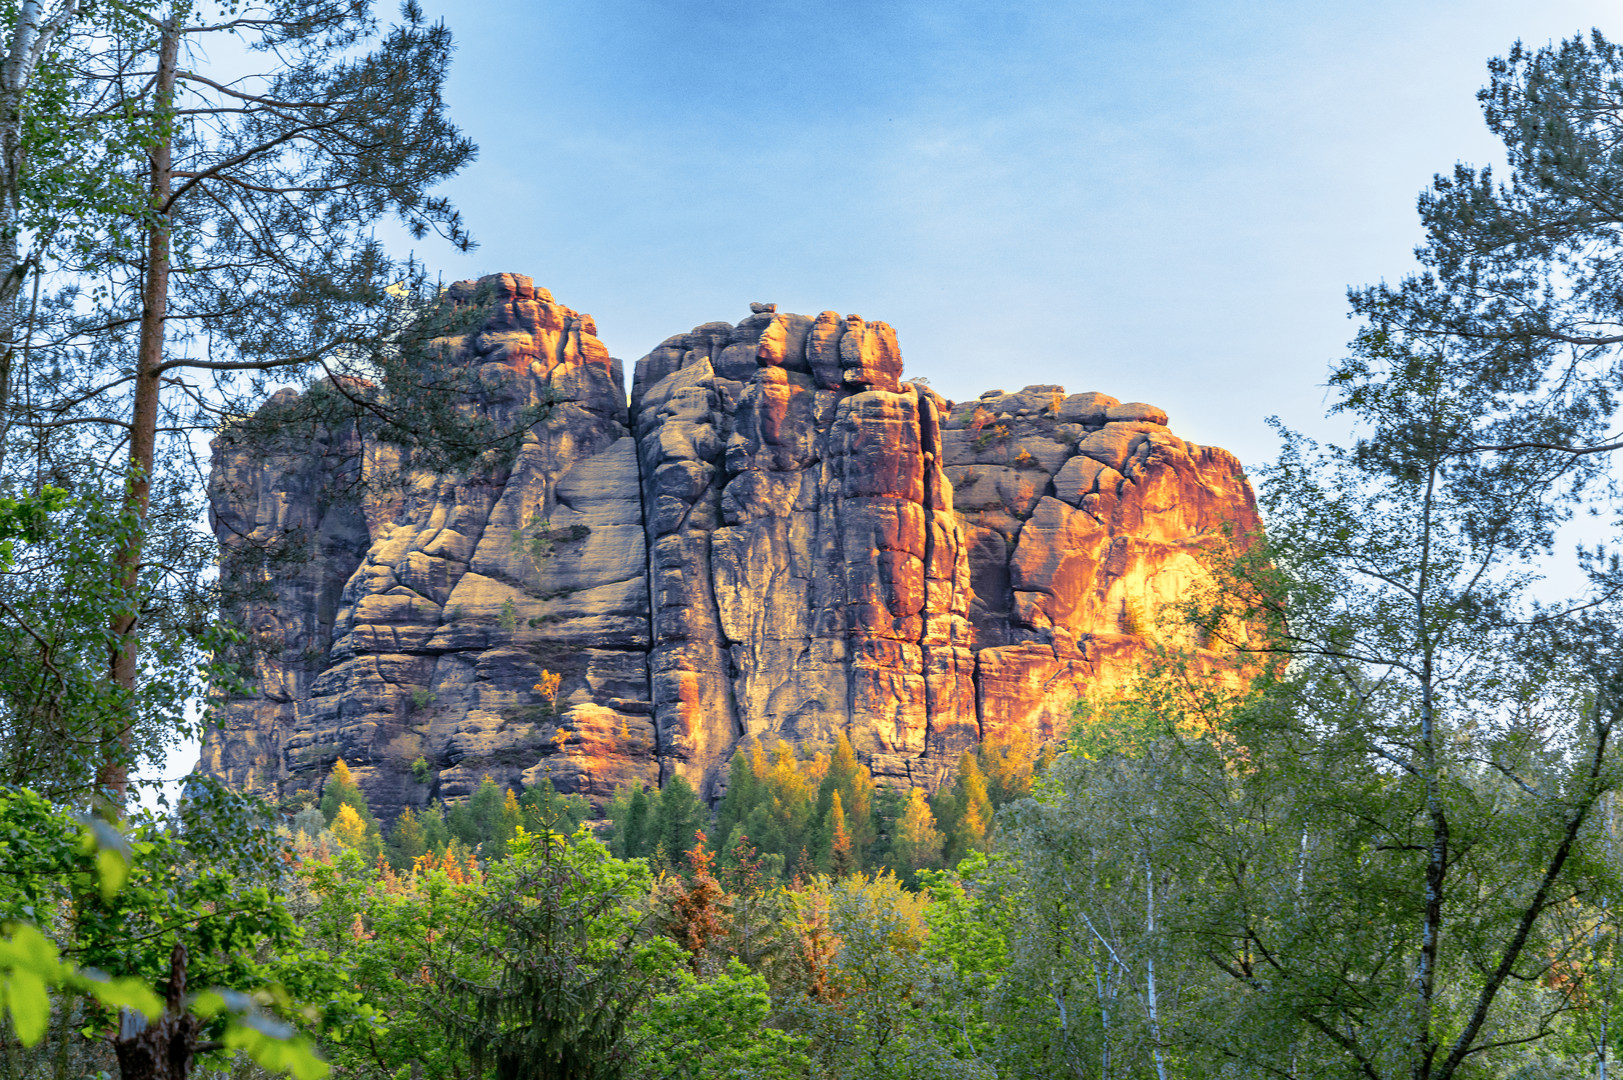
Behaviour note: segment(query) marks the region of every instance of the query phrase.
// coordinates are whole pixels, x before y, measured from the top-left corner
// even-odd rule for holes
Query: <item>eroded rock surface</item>
[[[503,784],[544,782],[600,800],[620,784],[684,774],[713,796],[734,748],[748,736],[826,747],[843,730],[881,778],[934,787],[981,736],[1021,725],[1044,739],[1063,733],[1075,699],[1123,680],[1143,658],[1145,621],[1198,576],[1201,547],[1257,526],[1253,496],[1233,456],[1178,440],[1157,407],[1041,386],[955,405],[902,377],[901,351],[890,326],[828,311],[809,318],[757,303],[740,324],[708,323],[664,341],[637,364],[628,408],[618,362],[606,354],[591,322],[518,275],[453,285],[452,302],[495,301],[485,326],[443,345],[496,388],[480,406],[501,423],[549,395],[556,403],[508,466],[455,477],[414,468],[395,451],[329,431],[275,455],[250,455],[226,433],[215,444],[216,531],[227,555],[289,530],[305,538],[312,555],[295,575],[226,567],[252,586],[237,611],[262,642],[256,695],[228,703],[222,726],[206,738],[202,768],[239,786],[281,795],[315,786],[342,754],[381,814],[470,792],[487,773]],[[358,503],[341,497],[344,488],[374,491]],[[404,483],[367,485],[386,473]]]
[[[974,603],[970,607],[976,650],[977,715],[984,735],[1024,726],[1043,739],[1064,735],[1077,699],[1123,685],[1145,660],[1145,633],[1153,631],[1158,614],[1202,575],[1201,549],[1252,534],[1259,524],[1254,497],[1237,459],[1224,450],[1187,443],[1169,432],[1164,411],[1142,403],[1123,403],[1100,393],[1067,394],[1059,386],[1030,386],[1017,393],[988,392],[977,401],[957,404],[943,426],[945,462],[966,532]]]
[[[977,738],[970,671],[967,564],[940,453],[940,417],[946,403],[927,389],[898,382],[902,359],[891,327],[825,311],[816,318],[761,312],[735,326],[710,323],[669,339],[638,364],[631,398],[643,471],[652,580],[653,644],[650,671],[662,752],[712,786],[741,735],[826,746],[843,730],[879,773],[922,782]]]

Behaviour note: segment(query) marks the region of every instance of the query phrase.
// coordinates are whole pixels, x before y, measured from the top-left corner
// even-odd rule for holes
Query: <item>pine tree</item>
[[[666,859],[673,862],[691,847],[695,833],[703,829],[708,823],[708,813],[690,783],[681,775],[673,775],[660,793],[658,803],[654,808],[650,825],[652,847],[663,848]]]
[[[846,735],[840,733],[818,791],[818,817],[825,827],[825,835],[831,835],[831,830],[827,830],[827,820],[834,792],[840,795],[854,855],[860,862],[865,849],[874,841],[873,805],[875,788],[870,771],[857,760],[853,747]]]
[[[499,834],[496,838],[503,844],[515,837],[518,829],[523,824],[524,814],[514,789],[509,788],[506,793],[501,814]]]
[[[430,191],[472,159],[474,148],[445,118],[442,87],[453,44],[445,26],[427,24],[415,1],[401,8],[402,22],[381,34],[369,4],[332,0],[271,0],[250,10],[204,11],[189,3],[163,3],[80,65],[79,77],[101,91],[97,112],[147,120],[144,198],[128,200],[125,219],[85,246],[77,272],[94,276],[98,288],[81,290],[84,332],[129,325],[136,348],[90,348],[89,370],[52,378],[45,413],[27,417],[42,432],[51,406],[85,409],[128,456],[123,508],[136,524],[118,544],[112,568],[128,600],[107,628],[113,639],[109,682],[119,690],[99,783],[115,806],[125,799],[146,616],[142,590],[163,560],[143,557],[154,481],[178,441],[180,458],[199,416],[246,415],[254,410],[220,408],[230,382],[217,373],[282,371],[287,382],[317,366],[328,372],[385,350],[386,329],[400,306],[387,288],[404,278],[420,286],[418,267],[386,257],[375,233],[378,223],[393,216],[418,238],[435,230],[465,249],[471,244],[450,204]],[[215,35],[229,35],[232,70],[205,72]]]
[[[468,801],[472,814],[477,837],[476,844],[485,844],[500,838],[503,821],[503,813],[506,801],[506,791],[487,773],[479,787]]]
[[[619,858],[645,857],[654,846],[649,837],[650,827],[650,800],[648,792],[641,784],[636,784],[629,792],[624,804],[623,817],[615,819],[615,826],[611,841],[611,851]]]
[[[454,882],[463,883],[472,880],[474,869],[477,865],[477,857],[473,850],[459,839],[454,836],[449,842],[441,859],[441,867]]]
[[[472,850],[486,844],[498,845],[503,839],[504,813],[506,798],[503,789],[486,773],[477,791],[466,800],[451,809],[446,821],[451,833]]]
[[[427,851],[438,855],[444,852],[452,839],[445,817],[443,804],[436,800],[429,805],[417,818],[422,827]]]
[[[715,837],[725,842],[729,840],[735,827],[744,822],[758,803],[761,788],[760,779],[752,763],[760,751],[759,741],[753,738],[736,749],[730,764],[727,790],[718,807]]]
[[[718,875],[725,889],[726,927],[730,952],[752,970],[759,971],[764,962],[780,953],[783,945],[788,895],[777,883],[783,878],[783,860],[780,854],[761,855],[740,828],[735,827],[733,836],[727,843]]]
[[[584,821],[592,817],[592,807],[582,796],[575,794],[565,796],[558,793],[550,777],[546,775],[535,785],[525,790],[518,800],[524,815],[526,828],[533,832],[545,829],[563,835],[572,835]],[[606,816],[613,820],[620,795],[619,791],[606,809]]]
[[[714,872],[715,854],[707,849],[704,832],[698,831],[694,845],[684,854],[685,872],[671,880],[666,896],[668,911],[665,921],[667,934],[689,951],[691,968],[696,975],[705,974],[706,962],[713,942],[725,932],[723,913],[725,893]]]
[[[939,795],[940,809],[946,811],[936,815],[946,826],[945,860],[950,865],[954,865],[972,850],[985,850],[993,810],[985,779],[974,754],[965,751],[960,758],[958,775],[953,787]]]
[[[745,822],[750,835],[758,839],[764,850],[783,854],[787,864],[797,866],[804,862],[810,865],[817,817],[817,783],[826,768],[826,761],[803,763],[798,760],[794,748],[784,741],[775,746],[767,768],[765,754],[751,762],[764,778],[765,797],[758,810],[764,811],[758,820],[754,814]]]

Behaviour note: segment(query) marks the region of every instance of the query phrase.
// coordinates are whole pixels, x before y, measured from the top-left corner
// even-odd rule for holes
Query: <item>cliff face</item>
[[[682,773],[713,794],[734,746],[750,736],[824,747],[842,730],[879,776],[933,786],[982,735],[1022,726],[1046,739],[1064,731],[1075,699],[1124,680],[1142,656],[1145,621],[1200,574],[1197,552],[1229,526],[1243,535],[1258,524],[1252,494],[1231,454],[1177,440],[1156,408],[1041,386],[952,406],[923,385],[904,382],[895,331],[851,314],[786,315],[760,304],[740,324],[710,323],[666,340],[637,364],[628,409],[619,361],[608,356],[590,321],[515,274],[452,286],[454,303],[494,294],[496,304],[482,329],[442,344],[496,389],[481,406],[499,421],[548,398],[556,403],[507,468],[454,477],[417,470],[396,451],[324,429],[271,455],[217,439],[211,492],[222,550],[229,556],[295,534],[307,555],[291,573],[227,559],[247,593],[237,612],[258,645],[257,694],[229,701],[205,741],[201,768],[241,788],[282,795],[317,786],[334,759],[343,755],[381,814],[469,793],[485,774],[604,798],[619,784]],[[367,486],[386,472],[407,482]]]

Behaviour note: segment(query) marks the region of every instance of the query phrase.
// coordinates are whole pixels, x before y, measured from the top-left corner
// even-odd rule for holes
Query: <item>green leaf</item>
[[[13,1024],[19,1039],[25,1047],[34,1045],[46,1034],[50,1015],[50,1000],[44,979],[34,970],[14,969],[3,985]]]
[[[128,877],[128,865],[122,854],[115,850],[104,848],[97,852],[97,867],[102,897],[105,902],[112,902]]]
[[[149,987],[137,979],[129,977],[110,979],[98,971],[83,971],[80,976],[80,989],[110,1009],[129,1009],[143,1014],[150,1020],[157,1018],[163,1011],[163,1002]]]
[[[243,1050],[261,1067],[271,1071],[291,1073],[298,1080],[323,1080],[330,1071],[330,1066],[318,1057],[309,1041],[302,1036],[280,1037],[276,1034],[268,1034],[258,1026],[234,1020],[221,1039],[227,1048]]]

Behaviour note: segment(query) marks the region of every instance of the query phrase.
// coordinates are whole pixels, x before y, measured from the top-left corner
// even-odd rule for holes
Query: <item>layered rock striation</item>
[[[315,787],[342,755],[381,814],[467,794],[485,775],[604,798],[620,784],[683,774],[714,796],[734,748],[750,737],[824,748],[843,732],[879,777],[934,787],[980,737],[1021,727],[1046,740],[1063,732],[1075,700],[1123,682],[1143,657],[1148,619],[1201,575],[1202,549],[1257,527],[1255,500],[1233,456],[1175,438],[1158,408],[1044,386],[953,405],[922,384],[905,382],[894,329],[856,316],[782,314],[761,303],[738,325],[716,322],[668,339],[637,363],[628,406],[619,361],[608,356],[591,322],[516,274],[453,285],[449,302],[489,304],[485,325],[441,345],[495,389],[478,406],[499,422],[552,402],[511,463],[458,476],[417,469],[403,453],[327,429],[279,454],[251,451],[226,432],[215,443],[211,496],[226,568],[242,550],[296,533],[311,554],[293,574],[247,568],[236,613],[258,644],[256,692],[224,703],[200,767],[241,788],[280,796]]]

